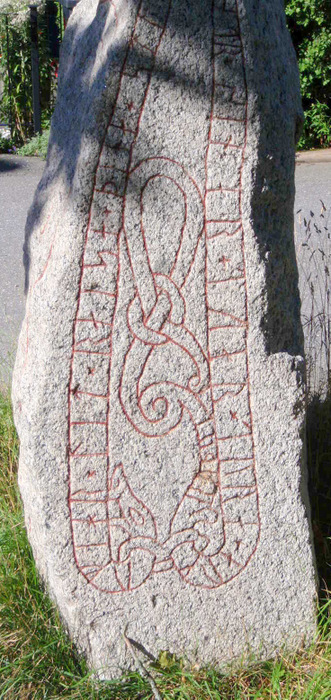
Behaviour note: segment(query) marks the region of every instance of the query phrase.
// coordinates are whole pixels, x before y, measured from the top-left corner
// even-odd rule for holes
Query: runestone
[[[123,631],[155,657],[163,648],[196,662],[221,664],[252,653],[263,657],[312,638],[315,628],[315,579],[304,470],[302,337],[293,240],[294,148],[301,111],[295,54],[286,30],[282,0],[82,0],[70,18],[62,50],[59,87],[46,168],[28,217],[25,252],[29,288],[15,371],[13,397],[21,447],[19,475],[27,528],[37,564],[72,636],[102,678],[112,677],[133,664],[123,639]]]

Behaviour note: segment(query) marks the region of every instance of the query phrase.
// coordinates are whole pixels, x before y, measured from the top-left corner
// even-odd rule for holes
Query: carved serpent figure
[[[244,241],[241,206],[242,174],[247,136],[247,91],[237,3],[233,0],[215,0],[212,6],[214,28],[211,47],[213,72],[210,123],[205,162],[205,190],[202,194],[193,178],[180,163],[166,156],[152,156],[131,167],[157,53],[167,26],[172,1],[165,2],[157,23],[148,13],[148,4],[141,1],[121,75],[119,89],[100,156],[89,223],[85,241],[74,333],[69,394],[69,503],[76,564],[91,585],[110,594],[133,590],[161,571],[176,570],[187,584],[214,589],[242,572],[256,549],[259,535],[259,519],[247,346],[248,321]],[[194,427],[200,465],[173,513],[169,513],[169,537],[160,542],[156,516],[132,490],[123,463],[112,463],[110,444],[110,410],[113,334],[121,275],[121,249],[126,245],[135,291],[126,308],[126,320],[131,339],[122,364],[119,391],[119,404],[130,425],[146,439],[166,439],[170,432],[179,430],[185,413]],[[174,259],[162,273],[153,268],[144,229],[143,201],[146,188],[157,180],[171,183],[178,193],[185,214]],[[208,327],[205,349],[190,328],[187,316],[185,288],[199,245],[205,254],[205,295],[202,300]],[[148,369],[161,346],[180,352],[185,369],[179,382],[171,378],[148,381]],[[93,390],[93,378],[96,371],[106,389],[102,395]],[[232,85],[228,67],[232,60],[242,68]],[[140,42],[146,26],[154,28],[150,45]],[[133,80],[135,85],[135,105],[126,100]],[[115,31],[120,12],[115,1],[112,5]],[[222,163],[222,173],[215,171],[216,158]],[[93,357],[99,362],[97,371],[93,366]],[[226,81],[221,79],[226,65]]]

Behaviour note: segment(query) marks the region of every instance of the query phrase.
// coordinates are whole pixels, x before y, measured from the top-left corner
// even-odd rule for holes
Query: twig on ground
[[[148,672],[140,660],[130,640],[126,634],[126,628],[123,634],[124,639],[125,643],[131,654],[134,660],[138,670],[141,676],[150,684],[152,692],[154,693],[155,700],[163,700],[158,690],[154,680]]]

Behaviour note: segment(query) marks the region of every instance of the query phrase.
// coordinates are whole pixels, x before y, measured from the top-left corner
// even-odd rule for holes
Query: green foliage
[[[288,24],[298,56],[305,121],[304,130],[299,144],[299,148],[309,148],[321,146],[327,147],[331,145],[331,5],[330,0],[287,0],[286,9]]]
[[[38,156],[44,159],[46,159],[49,138],[50,132],[50,128],[44,129],[42,134],[33,137],[28,141],[21,147],[17,151],[18,155],[25,156]]]
[[[286,6],[286,12],[288,16],[294,18],[296,23],[300,26],[305,27],[309,26],[312,22],[322,27],[325,23],[325,19],[328,14],[330,15],[330,8],[328,0],[288,0]]]
[[[3,14],[3,5],[0,0],[0,76],[3,82],[3,93],[0,100],[0,120],[11,124],[14,141],[19,146],[32,136],[33,130],[33,116],[32,93],[30,26],[26,9],[26,3],[21,3],[19,13]],[[40,62],[40,90],[42,114],[43,121],[50,119],[54,100],[54,88],[56,67],[49,54],[45,4],[39,3],[38,24],[38,38]],[[10,2],[5,2],[4,7],[10,7],[14,0]],[[15,1],[12,8],[17,9]]]
[[[0,135],[0,153],[11,153],[16,151],[17,150],[15,145],[11,137],[8,138],[5,136]]]
[[[317,101],[311,104],[312,105],[305,110],[305,120],[303,132],[298,145],[300,149],[307,149],[320,146],[325,147],[331,147],[331,110],[327,104]]]
[[[31,64],[28,51],[29,47],[28,28],[27,24],[10,26],[7,33],[6,21],[3,16],[0,16],[0,46],[1,56],[0,69],[3,76],[4,86],[3,94],[0,105],[0,119],[4,121],[9,121],[13,126],[13,136],[18,143],[23,141],[25,136],[30,130],[30,124],[32,120],[32,99],[29,91],[30,81]],[[11,74],[10,79],[7,70],[7,66],[8,58],[10,62]]]
[[[298,148],[329,147],[331,144],[331,0],[286,0],[286,11],[288,24],[298,56],[305,117],[305,124]],[[0,102],[0,120],[12,120],[15,145],[20,145],[32,136],[32,93],[29,25],[26,20],[28,4],[25,0],[0,0],[0,74],[4,82],[4,93]],[[47,47],[47,33],[45,25],[45,0],[38,0],[40,28],[39,37],[41,81],[41,100],[44,117],[49,118],[53,107],[54,97],[55,69],[51,62]],[[3,12],[17,13],[8,15],[9,21],[9,50],[8,52],[5,18]],[[8,54],[10,61],[12,94],[10,99],[7,69]]]
[[[22,13],[22,14],[27,12],[30,4],[29,0],[0,0],[0,13]],[[33,4],[40,7],[45,4],[45,0],[34,0]]]

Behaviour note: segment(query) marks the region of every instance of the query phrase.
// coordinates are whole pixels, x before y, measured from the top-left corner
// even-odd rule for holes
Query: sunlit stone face
[[[32,268],[26,318],[21,337],[14,387],[17,421],[22,443],[20,482],[35,555],[73,635],[88,652],[91,663],[107,678],[129,663],[122,641],[123,630],[154,653],[164,647],[202,662],[225,661],[245,653],[247,640],[257,653],[274,653],[282,642],[313,634],[314,585],[308,526],[301,498],[302,416],[292,410],[302,398],[302,369],[291,343],[299,319],[284,312],[284,325],[274,322],[280,315],[277,301],[294,294],[296,274],[290,227],[282,209],[270,209],[265,193],[267,182],[274,202],[292,201],[291,165],[280,179],[277,157],[294,148],[292,128],[299,108],[294,60],[282,22],[281,1],[272,8],[265,2],[258,17],[249,1],[123,0],[99,3],[82,0],[70,22],[62,57],[62,80],[54,119],[49,164],[32,212]],[[287,267],[288,276],[273,282],[267,263],[270,258]],[[278,151],[262,158],[271,122]],[[274,86],[261,79],[266,63],[274,68]],[[290,78],[279,69],[289,61]],[[265,257],[265,239],[271,251]]]

